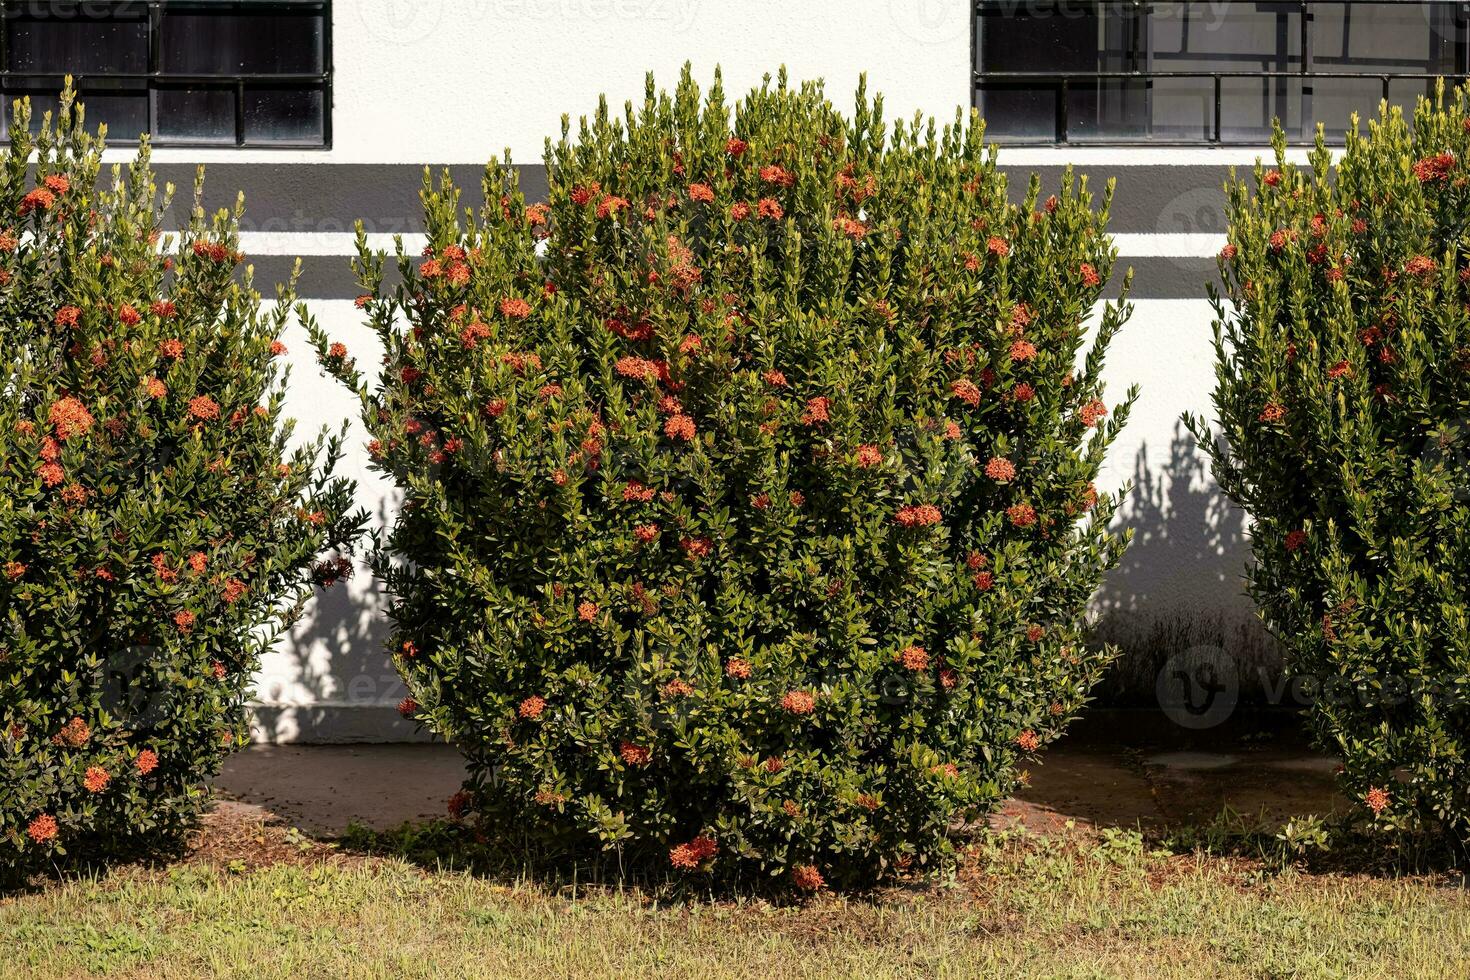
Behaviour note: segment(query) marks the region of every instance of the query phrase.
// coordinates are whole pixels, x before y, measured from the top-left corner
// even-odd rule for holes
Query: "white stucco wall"
[[[159,149],[158,163],[478,164],[507,147],[521,164],[539,162],[545,137],[559,133],[561,115],[591,113],[603,91],[615,107],[642,95],[646,70],[671,86],[686,59],[703,85],[720,64],[731,101],[784,63],[794,79],[822,77],[833,100],[845,107],[862,71],[884,96],[890,120],[920,110],[947,120],[970,102],[971,50],[969,3],[950,0],[337,0],[334,23],[334,147],[327,151]],[[1134,320],[1119,337],[1108,371],[1116,398],[1130,382],[1143,385],[1143,395],[1104,475],[1109,483],[1139,483],[1120,519],[1139,528],[1135,548],[1097,601],[1124,640],[1166,635],[1169,644],[1188,644],[1198,632],[1249,620],[1250,608],[1238,595],[1244,552],[1241,520],[1215,491],[1177,423],[1181,410],[1207,411],[1211,384],[1210,308],[1201,300],[1140,300]],[[310,608],[307,617],[266,661],[259,678],[258,737],[263,739],[390,740],[412,734],[393,709],[404,692],[382,650],[387,618],[366,572]],[[1133,167],[1132,217],[1117,239],[1124,256],[1171,263],[1170,256],[1208,257],[1219,248],[1218,226],[1195,218],[1211,208],[1224,165],[1252,163],[1260,150],[1070,148],[1005,149],[1002,165],[1049,168],[1071,161],[1100,177]],[[355,416],[352,400],[318,373],[302,335],[288,338],[295,370],[289,405],[306,430]],[[343,256],[352,250],[343,215],[310,213],[302,230],[248,235],[244,247],[252,256]],[[312,305],[323,324],[366,365],[376,360],[372,339],[349,301],[315,301]],[[361,503],[384,525],[393,509],[387,489],[366,470],[356,427],[344,473],[359,480]],[[1138,173],[1159,165],[1200,167],[1203,182],[1154,194],[1152,178]],[[403,213],[417,211],[412,187],[403,188]]]
[[[1212,377],[1209,305],[1201,301],[1138,301],[1134,317],[1117,338],[1107,369],[1110,401],[1121,397],[1129,383],[1143,386],[1140,400],[1101,477],[1100,485],[1138,484],[1119,520],[1138,529],[1134,550],[1098,598],[1098,610],[1122,619],[1123,626],[1148,631],[1157,621],[1219,614],[1243,622],[1251,616],[1237,582],[1244,556],[1240,514],[1232,513],[1207,478],[1197,455],[1182,441],[1178,421],[1181,411],[1208,412]],[[387,625],[382,601],[365,572],[311,606],[304,620],[265,662],[258,681],[257,737],[285,741],[301,738],[345,740],[406,737],[412,730],[398,721],[394,707],[405,693],[382,649]],[[287,338],[293,373],[287,408],[301,423],[303,435],[351,418],[353,448],[341,472],[359,481],[359,500],[380,524],[390,520],[394,504],[390,489],[367,469],[353,400],[317,369],[303,334],[296,330]],[[376,362],[375,340],[350,302],[313,302],[319,321],[365,365]]]

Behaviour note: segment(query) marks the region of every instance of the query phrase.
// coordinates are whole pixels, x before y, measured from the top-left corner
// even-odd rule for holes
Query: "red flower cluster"
[[[27,835],[34,843],[43,844],[55,840],[59,833],[59,826],[55,818],[48,814],[41,814],[30,821],[27,827]]]
[[[1081,407],[1079,417],[1085,426],[1090,428],[1095,426],[1109,413],[1106,406],[1100,399],[1093,399]]]
[[[799,890],[815,892],[822,889],[825,885],[823,877],[816,866],[809,864],[793,866],[791,873],[792,882]]]
[[[906,669],[913,672],[919,672],[927,670],[930,665],[930,656],[922,646],[911,645],[906,647],[895,655],[894,659]]]
[[[82,403],[75,398],[69,396],[60,399],[52,405],[48,413],[48,420],[53,428],[58,439],[65,441],[84,434],[89,431],[94,423],[94,418]]]
[[[691,870],[697,868],[717,852],[718,846],[714,839],[702,834],[687,843],[678,845],[670,849],[670,862],[676,869]]]
[[[1011,461],[1003,457],[993,457],[986,465],[985,472],[988,477],[999,482],[1008,482],[1016,477],[1016,468]]]
[[[191,398],[188,409],[190,416],[201,421],[208,421],[217,420],[220,416],[220,407],[211,397],[202,395]]]
[[[1414,163],[1412,170],[1415,176],[1421,183],[1428,183],[1440,181],[1447,181],[1456,161],[1454,153],[1444,152],[1439,154],[1423,158]]]
[[[521,718],[534,720],[540,717],[547,705],[545,699],[537,695],[533,695],[524,699],[518,706],[518,713]]]
[[[895,516],[896,522],[902,526],[908,528],[929,526],[939,523],[942,519],[942,514],[938,507],[930,504],[924,504],[915,506],[906,506],[900,509]]]
[[[1020,503],[1008,508],[1007,514],[1013,525],[1024,528],[1035,524],[1037,517],[1034,509],[1030,504]]]
[[[815,710],[816,702],[815,696],[807,691],[794,690],[786,693],[782,698],[780,704],[783,709],[793,715],[801,716],[810,714]]]
[[[79,748],[86,745],[90,741],[92,733],[89,725],[79,717],[74,717],[62,727],[57,737],[61,743],[74,748]]]
[[[1009,350],[1009,356],[1015,362],[1025,362],[1037,357],[1037,348],[1030,342],[1024,339],[1019,339],[1013,342]]]
[[[619,755],[625,764],[632,766],[640,766],[650,764],[652,757],[652,749],[627,740],[622,740],[619,746]]]

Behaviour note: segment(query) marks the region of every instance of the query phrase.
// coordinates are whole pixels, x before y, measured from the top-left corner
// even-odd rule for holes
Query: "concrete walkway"
[[[1031,772],[1031,784],[996,817],[1000,825],[1020,823],[1039,831],[1074,820],[1081,824],[1162,830],[1175,826],[1208,823],[1228,806],[1240,814],[1277,822],[1302,814],[1324,815],[1346,805],[1334,788],[1335,761],[1309,752],[1292,725],[1265,732],[1221,733],[1206,741],[1167,730],[1132,732],[1109,721],[1080,725],[1069,737],[1046,751]],[[223,798],[254,805],[309,833],[335,836],[355,821],[380,829],[445,815],[445,800],[459,788],[464,771],[457,751],[440,743],[336,746],[258,746],[233,755],[215,784]]]

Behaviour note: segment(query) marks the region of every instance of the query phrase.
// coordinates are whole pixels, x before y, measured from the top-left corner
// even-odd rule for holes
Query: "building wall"
[[[207,204],[227,205],[241,188],[247,201],[245,245],[262,285],[283,279],[296,255],[305,258],[304,292],[322,323],[371,365],[373,340],[350,301],[357,291],[348,264],[353,220],[362,218],[378,244],[421,231],[417,194],[425,164],[450,167],[471,205],[477,203],[480,168],[491,153],[509,148],[529,189],[545,186],[539,160],[544,138],[559,132],[561,115],[590,113],[604,91],[614,104],[641,97],[647,69],[669,84],[687,59],[705,83],[720,64],[732,99],[784,63],[796,79],[823,77],[835,102],[845,106],[861,71],[886,98],[890,119],[922,110],[948,120],[969,101],[970,31],[968,4],[933,0],[338,0],[334,24],[335,66],[334,148],[324,151],[158,149],[154,159],[163,176],[187,188],[197,163],[209,164]],[[1137,381],[1143,397],[1108,465],[1105,482],[1138,484],[1120,519],[1138,531],[1134,548],[1097,600],[1112,636],[1141,651],[1131,669],[1147,681],[1147,657],[1200,643],[1258,643],[1238,582],[1245,549],[1242,518],[1218,496],[1177,420],[1182,410],[1207,411],[1211,383],[1210,308],[1201,297],[1222,240],[1220,185],[1231,165],[1251,165],[1258,150],[1006,149],[1000,159],[1019,194],[1032,171],[1053,188],[1069,161],[1095,180],[1118,179],[1112,218],[1124,264],[1135,268],[1136,315],[1120,337],[1108,369],[1114,393]],[[259,681],[258,738],[269,740],[371,740],[413,737],[393,708],[404,692],[382,650],[387,626],[381,601],[366,574],[319,601],[263,667]],[[288,339],[295,368],[289,402],[304,431],[354,417],[352,401],[318,373],[300,333]],[[392,517],[393,497],[367,470],[360,450],[347,459],[346,472],[360,481],[360,499],[380,523]]]

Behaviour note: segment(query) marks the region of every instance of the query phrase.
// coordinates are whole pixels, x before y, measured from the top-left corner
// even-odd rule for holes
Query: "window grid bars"
[[[321,15],[323,58],[321,73],[228,73],[210,74],[169,72],[162,69],[162,23],[165,10],[172,0],[146,0],[148,15],[148,73],[105,72],[93,75],[83,72],[70,73],[75,89],[81,93],[84,81],[90,77],[119,82],[144,82],[147,87],[147,120],[152,146],[222,147],[284,149],[332,148],[333,71],[332,14],[330,0],[275,0],[213,4],[207,10],[221,13],[295,11],[317,12]],[[320,88],[323,101],[323,138],[321,143],[249,142],[246,137],[245,98],[247,86],[255,83],[304,89]],[[158,91],[162,85],[210,85],[218,87],[228,84],[234,86],[234,143],[158,139]],[[0,93],[9,89],[13,81],[54,80],[58,91],[68,73],[9,71],[8,24],[17,9],[30,0],[0,0]],[[139,141],[131,138],[114,138],[109,133],[108,144],[133,145]],[[200,10],[207,8],[182,0],[173,5]],[[6,97],[3,112],[9,109]]]
[[[1470,3],[1429,1],[1426,5],[1454,12],[1455,75],[1446,76],[1428,73],[1316,71],[1313,67],[1311,36],[1312,3],[1306,0],[1273,4],[1284,7],[1296,6],[1300,29],[1301,67],[1296,71],[1165,71],[1138,68],[1140,57],[1151,60],[1152,40],[1146,28],[1155,3],[1143,0],[1120,4],[1117,0],[1092,0],[1078,5],[1098,10],[1109,6],[1131,8],[1132,45],[1126,55],[1133,68],[1126,71],[1055,72],[1043,71],[982,71],[977,68],[972,72],[973,105],[979,108],[981,91],[987,81],[1032,81],[1056,85],[1055,143],[1077,145],[1147,145],[1151,146],[1254,145],[1260,140],[1224,140],[1222,128],[1224,80],[1234,78],[1266,79],[1275,78],[1301,79],[1303,86],[1303,113],[1311,119],[1312,79],[1379,79],[1383,99],[1390,99],[1393,81],[1435,81],[1443,77],[1447,84],[1470,83]],[[1151,107],[1153,79],[1206,78],[1212,80],[1213,96],[1212,132],[1208,140],[1138,138],[1123,136],[1107,140],[1092,139],[1077,141],[1069,139],[1069,96],[1072,83],[1114,79],[1143,81],[1147,103]],[[985,0],[974,0],[972,7],[972,65],[979,66],[980,21],[988,9],[999,9]],[[997,143],[1036,144],[1034,139],[997,137]],[[1290,145],[1310,145],[1312,140],[1288,139]],[[1185,6],[1196,6],[1199,0],[1186,1]]]

